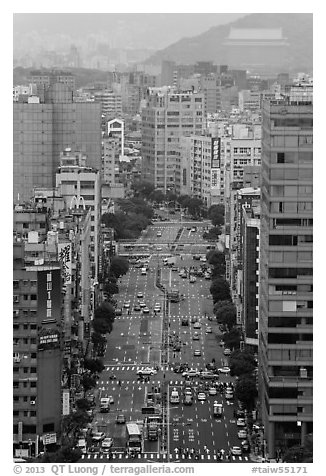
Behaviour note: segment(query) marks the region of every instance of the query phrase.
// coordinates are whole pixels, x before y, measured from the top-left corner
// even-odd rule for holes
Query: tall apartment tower
[[[91,103],[74,103],[71,90],[68,85],[58,82],[49,86],[44,103],[39,100],[35,102],[13,104],[13,195],[14,203],[20,203],[31,200],[34,187],[55,187],[55,173],[60,161],[60,152],[69,146],[88,155],[88,165],[100,170],[101,166],[101,104]]]
[[[284,99],[276,101],[264,102],[262,110],[262,170],[261,203],[260,282],[259,359],[259,395],[261,414],[265,429],[266,449],[270,457],[274,457],[277,450],[304,443],[305,436],[312,432],[313,424],[313,242],[313,113],[312,102]]]
[[[149,93],[147,100],[147,105],[142,111],[142,154],[143,158],[142,171],[143,178],[152,183],[155,187],[164,191],[173,190],[178,194],[180,190],[180,162],[179,141],[181,136],[189,136],[193,134],[200,135],[203,129],[204,113],[204,94],[188,92],[179,92],[165,88],[153,88]]]

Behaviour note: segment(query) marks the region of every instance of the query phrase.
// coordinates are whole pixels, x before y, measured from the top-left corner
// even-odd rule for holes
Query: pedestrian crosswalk
[[[143,370],[149,367],[143,366],[128,364],[126,361],[126,364],[121,364],[123,363],[118,364],[106,365],[105,368],[106,371],[134,371]],[[173,366],[169,365],[162,365],[164,366],[159,366],[159,370],[164,372],[165,371],[172,371],[174,370]]]
[[[125,385],[145,383],[147,382],[143,381],[142,381],[138,379],[123,380],[119,379],[121,386]],[[169,380],[164,382],[166,382],[171,386],[184,386],[185,382],[184,378],[183,380]],[[112,384],[113,384],[117,381],[115,380],[103,380],[99,381],[99,389],[103,388],[103,385]],[[163,379],[155,379],[150,378],[150,384],[153,385],[159,385],[164,383]],[[194,387],[201,385],[203,385],[203,381],[201,380],[193,380],[192,378],[191,382],[191,386]]]
[[[144,460],[149,459],[155,460],[174,461],[186,460],[202,462],[203,461],[227,461],[226,455],[221,456],[220,458],[215,454],[199,454],[197,459],[189,455],[187,456],[183,454],[181,455],[174,453],[166,454],[168,453],[144,453],[136,455],[136,458],[122,452],[114,452],[110,455],[106,454],[83,454],[80,458],[84,460],[91,459],[105,460],[107,459],[120,460],[124,459],[125,460],[130,459],[128,460],[140,459]],[[249,461],[249,456],[231,456],[231,461]]]

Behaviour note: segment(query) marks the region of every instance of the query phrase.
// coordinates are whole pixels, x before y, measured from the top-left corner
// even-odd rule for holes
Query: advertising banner
[[[71,284],[72,280],[72,271],[71,267],[72,255],[72,246],[70,242],[67,242],[63,243],[58,243],[58,260],[60,261],[62,269],[63,281],[63,285]]]

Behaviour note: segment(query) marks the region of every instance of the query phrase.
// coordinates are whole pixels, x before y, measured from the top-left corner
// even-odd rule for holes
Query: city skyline
[[[259,378],[254,374],[259,393],[252,417],[266,428],[257,430],[257,450],[260,456],[278,462],[292,444],[303,443],[312,430],[312,160],[313,130],[312,126],[313,76],[310,58],[300,71],[289,58],[293,57],[293,44],[284,27],[225,27],[222,56],[214,58],[184,56],[179,37],[160,44],[159,33],[151,43],[152,65],[143,52],[128,56],[126,50],[147,49],[141,38],[130,47],[135,30],[130,28],[124,44],[119,39],[128,28],[126,19],[112,35],[119,47],[99,30],[90,42],[86,32],[83,43],[50,29],[36,36],[30,28],[35,46],[43,33],[49,40],[34,67],[23,66],[21,80],[13,84],[14,116],[14,424],[14,452],[23,457],[33,456],[39,444],[27,444],[36,432],[39,437],[47,432],[61,433],[50,412],[59,406],[60,386],[54,386],[49,412],[44,405],[48,389],[39,389],[40,407],[35,401],[33,388],[23,397],[22,329],[31,329],[30,352],[34,353],[35,324],[41,325],[39,337],[53,333],[53,324],[40,321],[43,271],[58,266],[55,249],[59,250],[69,242],[78,251],[73,255],[68,296],[64,299],[63,324],[56,313],[56,327],[64,326],[65,343],[62,363],[57,349],[54,372],[62,375],[61,395],[64,400],[63,412],[73,411],[73,402],[78,396],[78,378],[67,396],[69,365],[67,341],[76,338],[78,353],[94,331],[89,323],[104,303],[113,297],[112,284],[103,270],[110,267],[114,254],[129,261],[129,269],[119,285],[117,312],[111,336],[107,334],[106,350],[92,350],[107,366],[101,375],[92,429],[113,437],[114,458],[134,458],[128,438],[124,444],[110,413],[102,413],[102,396],[116,399],[128,423],[136,421],[123,387],[124,378],[137,414],[144,366],[154,362],[145,396],[156,383],[167,387],[168,402],[162,401],[162,430],[192,409],[202,420],[209,419],[214,398],[222,402],[228,437],[212,428],[212,435],[195,443],[204,462],[222,457],[213,444],[225,449],[231,462],[255,462],[252,434],[246,451],[237,427],[232,427],[231,411],[236,410],[237,385],[226,369],[235,365],[226,350],[246,348],[258,360]],[[238,344],[212,347],[211,336],[223,340],[218,324],[209,322],[213,307],[200,297],[202,287],[213,295],[214,314],[218,313],[213,290],[216,276],[224,278],[236,317],[230,328],[241,330]],[[155,459],[154,442],[158,441],[158,462],[163,463],[168,448],[167,462],[194,458],[183,441],[183,449],[178,449],[180,429],[161,437],[145,417],[141,455]],[[202,368],[213,357],[215,367],[215,351],[220,382],[230,382],[221,397],[202,387]],[[198,372],[193,381],[192,408],[183,407],[183,385],[176,369],[186,359]],[[44,383],[49,348],[38,343],[36,357]],[[86,49],[97,59],[84,77],[78,77]],[[206,266],[212,243],[215,254],[224,253],[225,269],[216,263]],[[97,459],[88,439],[80,462]],[[29,354],[23,371],[33,381],[34,354]],[[204,19],[186,43],[207,34]],[[53,42],[53,56],[43,56],[53,38],[67,39],[65,47]],[[196,314],[201,327],[199,343],[193,342],[197,323],[193,329],[192,315]],[[223,224],[214,225],[213,210],[223,206]],[[171,51],[171,42],[182,52],[173,59],[156,50]],[[180,394],[180,407],[173,407],[173,385]],[[122,215],[144,213],[131,224]],[[137,209],[145,196],[152,211]],[[143,268],[139,250],[149,254]],[[147,181],[152,193],[137,187]],[[182,435],[190,444],[193,440],[187,429]],[[109,367],[119,380],[110,382]],[[295,396],[291,390],[294,379],[299,389]],[[314,304],[316,333],[319,310]],[[207,391],[205,403],[201,402],[200,390]],[[85,213],[90,207],[101,220]],[[185,316],[189,319],[189,329],[182,327]],[[281,379],[286,398],[278,390]],[[80,298],[89,304],[78,309]],[[295,362],[284,351],[295,352]],[[82,321],[78,322],[78,310],[83,309]],[[231,21],[251,16],[242,13]],[[149,343],[140,341],[143,330]],[[288,243],[285,238],[291,232],[294,239]],[[197,276],[198,263],[205,274]],[[283,242],[275,230],[282,228]],[[160,285],[164,290],[164,300],[160,300]],[[176,337],[168,336],[170,324]],[[165,263],[166,252],[174,261]],[[112,347],[112,338],[117,338],[117,347]],[[152,271],[158,278],[151,284]],[[35,322],[34,299],[38,308]],[[111,453],[100,449],[104,458]],[[314,462],[318,459],[315,441]],[[47,218],[47,206],[53,210]],[[199,435],[205,430],[199,423]],[[188,194],[190,202],[181,201]]]

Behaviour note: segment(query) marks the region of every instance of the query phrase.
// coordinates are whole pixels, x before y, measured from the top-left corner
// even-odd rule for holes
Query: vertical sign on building
[[[220,138],[212,138],[212,144],[211,163],[211,168],[220,168]]]
[[[46,270],[42,270],[38,271],[38,319],[39,323],[46,323],[47,321],[60,323],[61,319],[61,277],[60,268],[49,268]]]
[[[64,288],[67,284],[71,284],[72,280],[72,272],[71,268],[72,256],[72,246],[70,242],[66,242],[64,243],[59,243],[58,246],[58,258],[60,262],[62,267],[63,279],[63,284]]]
[[[68,389],[63,389],[63,402],[62,415],[65,416],[70,414],[70,390]]]

